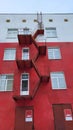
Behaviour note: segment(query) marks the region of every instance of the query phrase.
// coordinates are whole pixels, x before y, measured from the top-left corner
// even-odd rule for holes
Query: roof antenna
[[[42,19],[42,12],[38,13],[37,12],[37,16],[38,28],[41,28],[39,29],[43,28]]]

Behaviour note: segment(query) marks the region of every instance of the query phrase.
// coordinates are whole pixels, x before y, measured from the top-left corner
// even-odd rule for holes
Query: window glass
[[[24,73],[26,74],[22,74],[21,85],[21,95],[29,95],[29,77],[28,73]]]
[[[16,39],[17,38],[18,30],[17,28],[9,28],[7,32],[7,38],[12,39]]]
[[[0,78],[0,91],[5,91],[5,88],[6,80],[1,80],[1,75]]]
[[[59,48],[48,48],[48,58],[51,59],[61,59],[61,55],[60,50]]]
[[[24,80],[23,82],[22,80],[22,91],[28,91],[28,80]]]
[[[64,74],[61,72],[56,72],[58,73],[54,72],[51,72],[51,76],[52,88],[55,89],[66,89],[66,84]]]
[[[66,85],[64,77],[62,79],[62,77],[58,79],[59,81],[59,86],[61,86],[61,88],[65,88]]]
[[[57,37],[57,35],[56,28],[54,27],[48,27],[46,28],[45,29],[45,34],[47,38],[53,38]]]
[[[53,89],[56,89],[57,87],[57,79],[56,78],[52,78],[52,83]]]
[[[13,84],[13,80],[8,80],[7,83],[7,90],[12,90]]]
[[[9,75],[4,74],[2,75],[0,75],[0,91],[12,91],[13,83],[13,75],[7,74]],[[12,78],[9,78],[10,77]]]
[[[4,60],[15,60],[15,57],[16,49],[5,49],[4,52]]]
[[[22,79],[28,79],[28,74],[22,74]]]
[[[28,48],[24,48],[22,52],[22,59],[24,60],[28,60],[29,58],[29,49]]]

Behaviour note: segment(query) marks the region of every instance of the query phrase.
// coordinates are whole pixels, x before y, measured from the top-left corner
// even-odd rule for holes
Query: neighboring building
[[[73,14],[45,14],[40,13],[36,14],[0,14],[0,130],[73,130]]]

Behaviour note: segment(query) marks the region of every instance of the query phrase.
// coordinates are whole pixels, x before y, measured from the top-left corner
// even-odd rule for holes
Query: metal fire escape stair
[[[37,14],[38,29],[37,30],[33,36],[30,34],[18,34],[18,39],[20,47],[21,46],[26,46],[24,45],[28,46],[27,45],[29,46],[30,44],[34,44],[34,45],[38,51],[38,55],[37,53],[35,60],[30,59],[28,60],[19,60],[17,57],[16,62],[17,66],[19,70],[25,70],[25,68],[29,68],[33,67],[39,78],[39,81],[35,87],[35,89],[33,91],[32,95],[25,96],[24,94],[24,96],[18,95],[20,96],[15,95],[14,98],[13,96],[14,100],[31,99],[35,96],[35,95],[38,90],[39,87],[42,82],[48,82],[49,80],[49,74],[47,75],[41,75],[40,72],[39,72],[37,67],[36,66],[35,61],[37,61],[37,60],[40,55],[45,56],[46,54],[46,43],[45,45],[41,45],[39,46],[35,40],[35,38],[36,38],[38,34],[44,34],[44,31],[42,21],[42,14],[40,13],[41,14]]]

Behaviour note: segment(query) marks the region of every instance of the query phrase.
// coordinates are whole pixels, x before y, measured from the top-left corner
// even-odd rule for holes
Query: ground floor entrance
[[[33,111],[33,107],[16,107],[16,111],[15,122],[15,130],[34,130],[34,124]]]
[[[70,104],[56,104],[54,105],[53,106],[54,119],[55,129],[56,130],[73,130],[73,119],[72,108]]]

